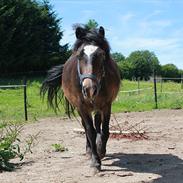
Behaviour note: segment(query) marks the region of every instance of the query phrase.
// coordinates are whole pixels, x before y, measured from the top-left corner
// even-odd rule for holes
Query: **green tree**
[[[147,50],[143,51],[135,51],[130,54],[126,59],[127,62],[131,63],[132,70],[133,74],[133,77],[147,80],[152,75],[155,70],[157,74],[158,73],[160,72],[160,65],[158,59],[154,53]]]
[[[183,77],[183,70],[181,69],[179,69],[179,76],[182,77]]]
[[[175,78],[180,77],[180,72],[177,67],[173,64],[165,64],[167,65],[163,65],[161,68],[161,73],[162,77]]]
[[[60,28],[61,19],[58,19],[55,14],[50,5],[46,0],[42,2],[33,0],[0,0],[0,72],[3,73],[33,71],[46,70],[51,66],[59,63],[63,63],[67,58],[70,53],[67,53],[68,49],[68,45],[60,46],[60,40],[62,39],[63,33]]]
[[[127,79],[131,80],[133,77],[133,68],[131,63],[126,61],[126,60],[122,62],[118,62],[118,64],[117,62],[120,73],[121,79]]]
[[[151,72],[150,73],[151,75],[154,71],[158,76],[160,73],[161,67],[159,61],[157,57],[154,53],[155,52],[151,52],[147,50],[143,51],[142,52],[143,57],[147,60],[148,64],[149,62]]]
[[[125,60],[125,56],[122,54],[118,52],[114,52],[113,54],[112,52],[112,57],[117,63],[121,62]]]
[[[97,28],[98,27],[98,23],[93,19],[89,19],[89,20],[85,25],[86,28],[89,29]]]

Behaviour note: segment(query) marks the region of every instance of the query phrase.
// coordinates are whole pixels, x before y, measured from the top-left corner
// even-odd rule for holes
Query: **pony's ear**
[[[105,37],[105,31],[103,27],[101,26],[100,25],[99,31],[99,35],[102,35],[100,36]]]
[[[75,33],[77,39],[81,39],[82,37],[86,35],[86,33],[85,29],[81,27],[77,27]]]

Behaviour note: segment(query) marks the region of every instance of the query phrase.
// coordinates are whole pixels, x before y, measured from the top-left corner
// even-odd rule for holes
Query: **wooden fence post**
[[[25,77],[24,78],[23,83],[24,87],[23,85],[24,91],[24,106],[25,118],[26,122],[28,120],[27,109],[27,81]]]
[[[163,84],[163,79],[161,77],[161,92],[162,94]]]
[[[154,92],[155,106],[156,110],[158,107],[157,95],[157,91],[156,78],[155,71],[154,74]]]
[[[138,94],[140,94],[140,78],[138,76]]]

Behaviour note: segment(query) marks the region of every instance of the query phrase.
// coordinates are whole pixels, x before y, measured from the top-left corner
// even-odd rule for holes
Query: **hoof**
[[[106,153],[103,153],[99,154],[100,159],[103,159],[105,157]]]
[[[101,169],[101,164],[99,159],[99,162],[95,161],[96,162],[91,162],[90,168],[91,167],[100,171]]]
[[[101,171],[101,166],[96,166],[98,167],[92,167],[93,170],[91,171],[93,171],[93,175],[95,175]]]
[[[101,161],[105,156],[106,154],[106,150],[103,150],[101,147],[100,150],[98,148],[97,151],[98,155]]]
[[[85,157],[86,155],[86,159],[90,160],[92,157],[91,153],[86,152]]]
[[[91,159],[92,158],[92,154],[91,149],[87,147],[86,150],[86,157],[87,159]]]

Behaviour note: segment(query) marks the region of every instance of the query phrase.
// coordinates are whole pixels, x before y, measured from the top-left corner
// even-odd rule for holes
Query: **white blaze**
[[[90,55],[94,53],[97,49],[99,47],[92,45],[86,45],[84,48],[84,52],[89,58],[90,56]]]
[[[91,55],[92,54],[96,51],[98,47],[93,45],[88,45],[84,46],[84,53],[88,56],[89,60]],[[93,82],[92,84],[92,79],[86,78],[85,80],[84,78],[83,85],[83,86],[88,84],[86,83],[88,82],[90,83],[88,83],[91,88],[92,86]],[[92,66],[88,61],[88,68],[91,73],[92,70]],[[91,74],[90,72],[89,74]]]

